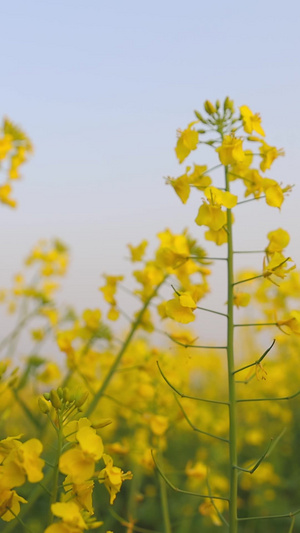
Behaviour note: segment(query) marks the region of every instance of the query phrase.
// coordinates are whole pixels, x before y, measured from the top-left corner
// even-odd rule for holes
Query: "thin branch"
[[[112,509],[110,507],[109,511],[112,516],[117,520],[118,520],[121,525],[128,528],[130,527],[132,531],[136,531],[140,533],[161,533],[160,531],[149,529],[144,528],[137,526],[136,526],[131,522],[123,518],[119,515]]]
[[[253,198],[246,200],[238,202],[236,205],[240,205],[245,203],[249,203],[250,202],[255,201],[266,198],[266,196],[264,195],[261,196],[256,198]]]
[[[223,261],[227,261],[227,258],[225,257],[218,257],[198,256],[189,256],[189,259],[204,259],[214,261],[218,260]]]
[[[241,467],[235,465],[235,466],[233,467],[242,472],[253,474],[257,469],[268,454],[273,443],[273,439],[271,439],[271,440],[267,448],[267,449],[251,469],[249,469]]]
[[[300,394],[300,390],[299,390],[294,394],[289,396],[279,397],[264,398],[242,399],[237,399],[236,401],[240,403],[243,402],[250,402],[273,401],[277,401],[288,400],[292,399],[296,397]]]
[[[190,348],[209,349],[227,349],[227,346],[206,346],[202,345],[186,344],[179,341],[166,332],[160,332],[162,333],[175,343],[185,348]]]
[[[265,250],[254,250],[250,251],[233,251],[234,254],[252,254],[265,253]]]
[[[224,442],[229,443],[229,440],[225,438],[215,435],[205,431],[201,430],[194,425],[189,418],[186,413],[176,396],[174,394],[175,399],[183,414],[187,422],[193,430],[197,432]]]
[[[233,283],[233,286],[243,283],[244,283],[257,279],[264,277],[265,277],[264,274],[259,275],[248,278],[244,279],[245,280],[238,281]]]
[[[206,482],[208,491],[211,497],[211,503],[215,510],[220,520],[228,527],[229,527],[229,524],[223,515],[219,510],[216,505],[212,496],[211,495],[211,489],[209,481],[209,476],[207,471],[207,478]]]
[[[225,313],[220,312],[206,308],[202,307],[197,307],[199,306],[195,307],[200,310],[201,310],[211,313],[223,316],[227,318],[228,318],[228,315]]]
[[[161,476],[165,481],[169,487],[175,491],[180,493],[198,497],[199,498],[206,498],[218,500],[229,501],[229,499],[224,497],[212,495],[205,495],[180,489],[172,484],[171,482],[165,475],[162,471],[157,462],[154,456],[153,450],[151,450],[151,454],[155,465],[158,471]]]
[[[240,327],[257,326],[277,326],[277,323],[241,323],[239,324],[234,324],[234,327]]]
[[[257,520],[275,519],[286,518],[291,518],[300,513],[300,508],[295,511],[289,513],[277,515],[262,516],[248,517],[241,518],[237,518],[238,521]]]
[[[163,372],[158,361],[156,361],[160,373],[164,380],[172,390],[182,398],[205,402],[215,404],[224,405],[228,405],[228,402],[224,402],[215,400],[206,399],[188,395],[182,393],[172,385]]]
[[[249,364],[238,369],[233,372],[232,374],[235,374],[253,366],[260,364],[262,360],[263,360],[273,347],[275,343],[275,338],[272,343],[268,349],[264,352],[260,358],[253,363]]]

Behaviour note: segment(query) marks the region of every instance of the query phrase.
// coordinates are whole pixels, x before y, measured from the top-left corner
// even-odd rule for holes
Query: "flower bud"
[[[194,111],[196,118],[197,116],[198,120],[205,124],[207,123],[205,119],[202,116],[197,110]]]
[[[45,414],[49,413],[50,410],[48,402],[47,402],[43,396],[42,396],[38,398],[38,403],[40,410],[43,414]]]
[[[234,113],[234,104],[232,99],[231,101],[229,97],[226,97],[224,101],[224,111],[228,110],[227,109],[232,113]]]
[[[89,394],[88,391],[86,391],[75,401],[75,405],[78,409],[79,408],[84,404],[87,399]]]
[[[110,419],[102,419],[96,423],[93,423],[92,426],[95,429],[99,429],[103,428],[112,423],[112,420]]]
[[[7,368],[8,364],[3,362],[0,362],[0,377],[4,374]]]
[[[71,402],[71,394],[69,389],[65,387],[63,389],[63,400],[67,403]]]
[[[50,400],[54,408],[57,409],[61,408],[62,404],[62,403],[60,399],[56,390],[54,389],[53,388],[50,392]]]
[[[63,391],[62,387],[58,387],[57,392],[58,395],[61,400],[63,397]]]
[[[210,115],[214,115],[212,114],[216,113],[216,109],[214,105],[208,100],[207,99],[204,103],[204,108],[206,112]]]

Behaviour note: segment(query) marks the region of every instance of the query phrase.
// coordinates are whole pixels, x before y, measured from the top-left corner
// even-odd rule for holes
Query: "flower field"
[[[206,101],[185,129],[179,130],[175,150],[179,164],[196,159],[182,170],[179,177],[166,177],[165,183],[184,205],[193,196],[199,198],[194,226],[179,234],[166,227],[153,237],[154,247],[147,240],[126,245],[133,272],[131,276],[104,274],[99,289],[99,306],[78,311],[74,306],[60,306],[57,296],[70,262],[68,246],[59,239],[39,241],[29,252],[11,287],[0,289],[2,313],[14,314],[15,325],[0,341],[0,532],[79,533],[92,529],[104,533],[176,533],[226,531],[231,533],[300,532],[299,448],[300,414],[300,273],[286,249],[294,249],[287,230],[278,225],[267,232],[263,249],[250,249],[246,240],[251,230],[250,222],[241,247],[236,245],[235,232],[241,210],[246,210],[253,219],[258,204],[284,213],[284,201],[294,186],[271,178],[273,164],[285,153],[267,142],[260,115],[245,105],[238,107],[227,97],[223,103]],[[0,201],[3,208],[17,208],[17,187],[26,161],[34,150],[28,135],[7,118],[0,129],[0,154],[1,170]],[[216,266],[223,269],[226,301],[220,299],[218,308],[210,308],[206,299],[215,292],[213,272]],[[209,342],[203,326],[205,316],[216,322]],[[249,268],[237,271],[234,264],[238,256],[249,257]],[[210,169],[203,160],[203,149],[212,151],[216,162]],[[261,269],[253,269],[250,257],[259,257]]]

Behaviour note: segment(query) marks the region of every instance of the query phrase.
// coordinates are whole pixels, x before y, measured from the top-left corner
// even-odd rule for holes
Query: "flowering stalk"
[[[106,376],[101,386],[98,390],[86,411],[85,416],[90,416],[93,412],[97,406],[100,399],[103,395],[113,376],[119,364],[133,337],[135,332],[141,323],[144,315],[152,300],[156,295],[161,285],[165,282],[167,275],[162,280],[156,287],[149,297],[147,298],[136,319],[133,323],[128,335],[123,344],[120,350]]]
[[[229,447],[230,469],[230,490],[229,513],[229,521],[230,533],[237,533],[237,479],[238,473],[236,468],[237,460],[236,414],[236,396],[234,370],[234,337],[233,306],[234,299],[233,290],[233,250],[232,227],[232,221],[231,210],[227,208],[227,292],[228,299],[227,302],[227,356],[228,380],[229,402]],[[228,170],[226,166],[225,169],[226,191],[230,193],[230,188],[228,176]]]

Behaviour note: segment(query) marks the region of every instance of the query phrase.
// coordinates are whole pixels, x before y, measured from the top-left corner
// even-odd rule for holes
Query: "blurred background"
[[[285,149],[287,156],[276,161],[269,176],[285,183],[296,185],[280,212],[260,202],[248,204],[237,214],[235,240],[237,249],[264,249],[268,231],[282,227],[290,232],[292,238],[288,253],[300,264],[299,239],[299,109],[300,78],[296,54],[300,47],[298,26],[300,7],[295,1],[285,1],[254,0],[248,5],[237,0],[225,2],[167,1],[64,0],[47,2],[15,0],[1,5],[2,60],[1,112],[25,129],[34,144],[35,152],[29,163],[23,166],[23,180],[15,183],[14,194],[19,204],[17,211],[1,206],[1,240],[0,287],[8,287],[27,253],[39,239],[58,237],[70,247],[72,261],[61,299],[80,308],[102,306],[102,298],[98,290],[102,273],[122,274],[130,271],[127,243],[137,244],[146,238],[154,248],[157,233],[168,227],[174,232],[181,232],[185,226],[213,256],[217,249],[203,242],[203,229],[193,224],[201,199],[196,195],[184,206],[170,187],[165,187],[163,176],[177,177],[185,171],[185,162],[180,166],[175,158],[176,130],[184,127],[194,119],[193,110],[202,108],[203,100],[232,97],[237,106],[246,104],[255,112],[260,112],[268,143]],[[205,150],[190,154],[186,164],[215,164],[211,154]],[[222,273],[217,266],[214,280],[221,303],[225,302]],[[262,256],[251,256],[252,265],[261,268]],[[239,257],[238,267],[249,263],[250,256]],[[218,249],[216,253],[225,254],[225,250]]]

